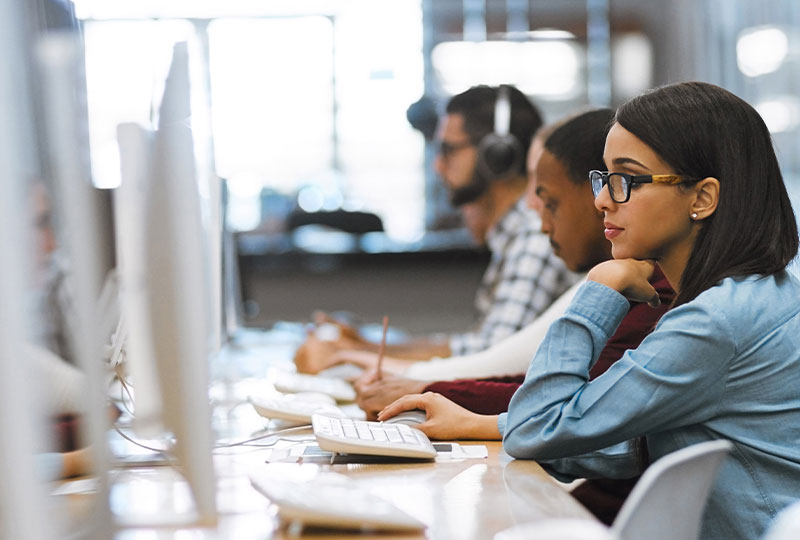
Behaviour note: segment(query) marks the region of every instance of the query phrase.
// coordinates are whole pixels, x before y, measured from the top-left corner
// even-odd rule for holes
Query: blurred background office
[[[374,323],[388,312],[394,327],[416,332],[463,330],[473,322],[473,297],[489,254],[474,244],[434,173],[436,120],[448,98],[476,84],[514,84],[531,98],[549,123],[584,107],[614,105],[649,88],[674,81],[696,79],[720,84],[755,105],[772,132],[795,208],[800,208],[800,4],[795,0],[549,0],[0,0],[0,117],[0,164],[4,175],[0,187],[0,387],[0,529],[23,531],[6,537],[51,538],[41,514],[44,486],[30,480],[44,469],[33,458],[107,439],[107,372],[99,373],[96,356],[105,356],[105,368],[119,366],[122,321],[114,297],[115,240],[113,199],[125,188],[117,127],[139,123],[143,141],[159,127],[159,111],[182,112],[186,103],[161,104],[175,43],[187,42],[191,88],[191,130],[172,129],[173,134],[193,135],[192,156],[157,154],[158,160],[128,158],[128,165],[195,166],[206,229],[210,297],[208,331],[183,332],[186,341],[211,333],[221,340],[220,313],[239,279],[245,324],[267,328],[277,321],[309,321],[313,309],[346,310]],[[196,361],[177,365],[198,377],[181,377],[204,405],[208,384]],[[101,530],[110,527],[108,490],[101,473],[96,505]],[[59,373],[26,379],[25,358],[58,366]],[[53,355],[22,353],[25,341],[64,343]],[[194,435],[210,436],[197,407],[177,418],[196,421]],[[106,471],[105,444],[93,446],[94,468]],[[28,325],[20,314],[31,306],[45,310]],[[212,224],[222,219],[235,241],[226,242]],[[48,332],[63,322],[77,343]],[[163,170],[156,167],[140,174],[157,186]],[[51,295],[25,296],[38,285],[47,285]],[[37,437],[37,420],[45,416],[49,433]],[[169,267],[179,249],[160,251]],[[80,40],[58,41],[60,29]],[[213,501],[213,488],[196,490]],[[185,460],[201,468],[205,462],[197,457]],[[62,432],[84,436],[61,441]],[[171,96],[185,88],[182,77]]]
[[[471,322],[473,293],[488,258],[472,244],[433,171],[435,152],[431,121],[449,97],[475,84],[513,83],[531,98],[550,122],[582,107],[614,105],[649,88],[674,81],[696,79],[717,83],[745,98],[759,110],[772,131],[795,203],[800,198],[800,4],[791,0],[291,0],[214,2],[191,0],[74,0],[74,10],[84,36],[92,173],[97,187],[114,188],[121,180],[115,127],[123,121],[151,125],[174,41],[188,41],[193,60],[193,130],[205,144],[208,164],[228,184],[227,224],[236,234],[248,325],[266,326],[278,319],[306,320],[314,308],[349,310],[372,322],[391,312],[394,323],[413,331],[462,329]]]

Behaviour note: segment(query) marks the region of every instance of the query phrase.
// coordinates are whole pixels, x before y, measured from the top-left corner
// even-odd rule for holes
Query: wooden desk
[[[324,464],[264,463],[264,453],[256,452],[217,457],[219,522],[214,530],[192,529],[191,538],[232,538],[243,540],[295,538],[281,528],[276,517],[276,508],[250,485],[248,473],[255,471],[281,478],[289,477],[301,482],[314,482],[314,477],[336,473],[346,475],[355,487],[371,490],[390,500],[398,507],[427,524],[428,528],[423,535],[397,535],[399,539],[490,539],[497,532],[516,524],[554,517],[594,518],[534,462],[510,459],[502,450],[500,442],[485,443],[489,451],[489,458],[435,463],[366,465],[362,464],[334,465]],[[192,506],[186,483],[170,468],[133,470],[118,473],[111,497],[128,518],[148,520],[148,515],[179,514]],[[114,538],[120,540],[182,538],[173,535],[187,527],[149,527],[120,530]],[[326,537],[331,531],[308,531],[311,538]],[[337,539],[366,538],[359,534],[335,535]],[[380,535],[387,540],[396,536]]]
[[[408,465],[306,465],[308,480],[313,482],[313,475],[332,471],[346,475],[360,487],[375,492],[392,501],[395,505],[428,525],[424,534],[416,536],[402,535],[397,538],[466,539],[489,539],[497,532],[519,523],[534,521],[550,517],[575,517],[593,519],[590,514],[548,476],[535,462],[512,460],[503,452],[499,442],[486,443],[489,453],[488,459],[469,459],[457,462],[431,463]]]
[[[266,463],[267,454],[263,449],[245,448],[214,456],[218,482],[218,525],[210,530],[185,525],[155,526],[155,522],[165,517],[183,517],[193,507],[188,485],[175,470],[165,467],[112,471],[111,511],[125,519],[154,526],[121,529],[113,536],[118,540],[147,540],[169,538],[258,540],[290,537],[278,524],[276,507],[250,485],[249,474],[255,472],[291,478],[299,482],[313,482],[316,475],[342,474],[347,476],[354,486],[376,492],[428,526],[423,535],[402,535],[397,538],[460,539],[491,539],[495,533],[516,524],[554,517],[594,518],[534,462],[510,459],[499,442],[477,442],[461,444],[485,444],[489,458],[434,463],[337,465],[309,463]],[[244,400],[247,395],[264,388],[264,380],[240,378],[240,373],[225,379],[232,382],[216,384],[212,391],[215,407],[213,423],[218,436],[237,441],[246,439],[266,423]],[[90,495],[69,495],[70,514],[85,513],[92,505]],[[362,540],[370,535],[337,535],[337,539],[358,538]],[[265,373],[261,367],[249,364],[248,371]],[[308,537],[321,538],[334,534],[317,532]],[[382,540],[394,537],[382,534]]]

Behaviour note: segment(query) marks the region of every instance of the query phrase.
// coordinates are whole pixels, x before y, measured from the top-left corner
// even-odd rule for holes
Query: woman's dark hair
[[[694,178],[715,177],[720,183],[719,202],[715,212],[703,221],[682,277],[675,306],[688,302],[726,277],[774,274],[784,269],[798,252],[798,232],[795,218],[767,127],[753,107],[726,90],[708,83],[689,82],[674,84],[655,89],[630,100],[619,107],[614,121],[651,147],[678,174]]]
[[[605,169],[603,154],[606,136],[614,119],[614,110],[606,108],[602,108],[582,113],[572,117],[559,124],[545,140],[544,148],[560,161],[567,170],[570,180],[577,185],[589,184],[589,171],[595,169],[601,170]]]

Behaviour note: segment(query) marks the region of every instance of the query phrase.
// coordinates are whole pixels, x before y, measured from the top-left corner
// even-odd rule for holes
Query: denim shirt
[[[504,436],[504,449],[513,457],[535,459],[559,477],[629,477],[638,471],[631,441],[645,435],[651,461],[678,449],[704,441],[727,438],[735,447],[722,465],[704,513],[700,539],[758,539],[777,512],[800,496],[800,280],[784,271],[768,277],[727,278],[694,299],[665,313],[654,331],[634,350],[629,350],[601,376],[589,382],[589,369],[629,308],[627,300],[616,291],[592,281],[583,284],[564,315],[552,325],[529,368],[524,383],[511,400],[508,413],[501,416],[497,424]]]

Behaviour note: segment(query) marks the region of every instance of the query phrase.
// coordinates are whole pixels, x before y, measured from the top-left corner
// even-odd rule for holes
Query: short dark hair
[[[446,114],[458,114],[464,117],[464,129],[472,144],[478,145],[483,137],[495,131],[494,122],[495,105],[499,92],[499,87],[481,85],[472,87],[465,91],[450,98],[446,107]],[[540,113],[533,103],[518,88],[508,85],[503,85],[507,88],[511,111],[511,117],[509,131],[521,145],[524,155],[518,172],[525,174],[525,166],[529,147],[534,134],[541,126],[543,122]]]
[[[614,119],[614,110],[607,108],[602,108],[575,115],[557,126],[544,142],[544,148],[555,156],[565,167],[571,181],[577,185],[589,183],[589,170],[605,170],[603,158],[605,140]]]
[[[783,270],[798,252],[798,232],[795,218],[767,127],[754,108],[733,94],[715,85],[688,81],[657,88],[630,100],[619,107],[615,121],[650,147],[678,174],[696,178],[714,177],[720,181],[719,203],[714,214],[704,219],[680,282],[679,293],[674,305],[686,303],[725,278],[750,275],[771,275]]]

